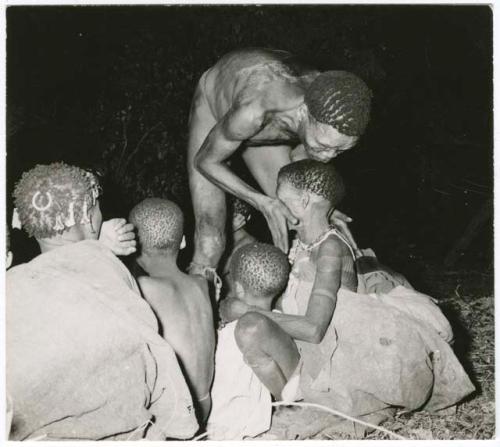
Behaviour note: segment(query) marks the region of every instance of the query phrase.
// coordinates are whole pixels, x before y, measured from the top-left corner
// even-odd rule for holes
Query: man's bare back
[[[287,222],[295,222],[295,217],[275,198],[276,180],[279,169],[293,160],[310,157],[325,162],[353,146],[358,138],[358,131],[349,127],[352,123],[357,123],[355,113],[363,101],[358,101],[350,109],[344,107],[348,96],[330,87],[325,97],[330,103],[328,113],[334,111],[334,124],[346,133],[342,133],[334,126],[317,120],[311,113],[304,97],[323,75],[300,65],[288,52],[266,49],[246,49],[227,54],[201,76],[192,104],[188,148],[188,171],[196,224],[195,231],[195,250],[191,272],[199,273],[216,267],[224,250],[225,202],[224,190],[249,203],[263,214],[269,225],[275,244],[284,251],[288,250]],[[227,163],[238,150],[264,194],[244,182],[231,171]],[[362,80],[344,72],[327,72],[327,82],[350,87]],[[339,92],[345,96],[343,100],[332,99]],[[320,95],[325,88],[320,82]],[[327,115],[326,121],[332,121]]]
[[[206,281],[198,277],[194,277],[178,271],[174,274],[170,273],[168,277],[151,277],[147,276],[139,277],[138,281],[144,298],[150,305],[157,316],[161,326],[161,334],[173,348],[177,355],[193,395],[193,400],[202,420],[207,419],[210,406],[210,389],[213,376],[215,343],[215,336],[211,302],[209,298]]]
[[[285,112],[294,107],[301,101],[304,90],[320,72],[309,70],[299,64],[290,53],[284,51],[261,49],[247,49],[230,53],[222,58],[211,68],[205,72],[200,81],[200,87],[205,95],[214,119],[219,120],[237,103],[265,102],[269,106],[268,121],[263,129],[245,141],[246,145],[268,145],[291,144],[295,146],[299,141],[296,135],[280,125],[280,112]]]

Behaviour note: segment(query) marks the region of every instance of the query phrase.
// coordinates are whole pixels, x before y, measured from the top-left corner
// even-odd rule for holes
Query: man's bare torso
[[[226,114],[228,110],[236,105],[254,102],[265,102],[267,110],[265,126],[256,134],[245,142],[247,146],[287,145],[294,146],[298,143],[297,135],[289,131],[284,123],[287,111],[292,109],[302,102],[304,90],[319,72],[305,68],[296,61],[291,54],[283,51],[262,49],[247,49],[229,53],[218,61],[215,65],[205,72],[200,81],[199,87],[202,91],[208,104],[213,117],[217,122]]]

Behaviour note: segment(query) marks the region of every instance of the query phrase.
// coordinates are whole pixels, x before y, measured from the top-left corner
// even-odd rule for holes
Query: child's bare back
[[[183,273],[179,271],[167,278],[143,276],[138,279],[143,295],[154,311],[160,323],[162,336],[167,340],[176,353],[183,369],[195,400],[197,400],[200,407],[204,407],[204,401],[209,401],[209,394],[213,373],[215,342],[215,338],[212,308],[208,293],[206,281]]]
[[[183,233],[183,217],[180,208],[172,202],[164,199],[151,198],[143,201],[131,211],[129,220],[134,224],[138,232],[140,252],[136,260],[148,276],[139,276],[138,281],[143,296],[155,313],[160,323],[160,333],[169,343],[177,355],[193,397],[193,401],[201,424],[207,419],[211,407],[210,390],[214,369],[215,329],[206,280],[201,277],[187,275],[180,271],[177,265],[177,257]]]

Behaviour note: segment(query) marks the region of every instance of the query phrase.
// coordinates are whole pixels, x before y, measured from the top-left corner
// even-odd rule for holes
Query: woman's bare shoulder
[[[346,243],[335,234],[330,234],[320,245],[318,251],[318,255],[325,255],[334,256],[338,257],[351,256],[350,250]]]

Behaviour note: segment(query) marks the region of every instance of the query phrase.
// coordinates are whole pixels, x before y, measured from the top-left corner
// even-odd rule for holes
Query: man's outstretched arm
[[[277,200],[263,195],[243,181],[230,170],[225,162],[231,155],[237,151],[241,143],[258,133],[264,125],[265,114],[260,108],[251,104],[236,107],[232,109],[214,126],[201,147],[195,158],[195,166],[205,177],[222,189],[246,201],[263,213],[268,223],[275,245],[284,251],[288,252],[288,237],[287,220],[292,222],[296,220],[286,207]]]

